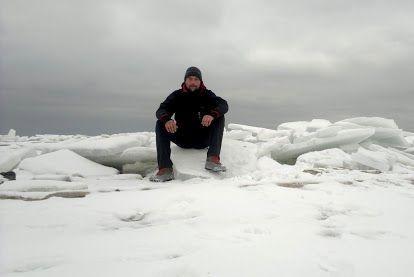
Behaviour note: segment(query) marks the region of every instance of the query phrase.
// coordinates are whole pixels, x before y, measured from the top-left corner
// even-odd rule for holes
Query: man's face
[[[201,85],[201,81],[198,77],[192,76],[188,76],[185,81],[185,83],[186,87],[193,91],[197,90],[200,86]]]

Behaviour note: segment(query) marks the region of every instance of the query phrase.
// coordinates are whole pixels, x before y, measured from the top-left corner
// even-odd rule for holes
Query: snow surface
[[[228,169],[226,173],[214,174],[203,169],[207,150],[182,149],[172,143],[172,158],[177,179],[166,183],[149,183],[149,176],[156,171],[155,133],[151,132],[127,133],[97,136],[44,134],[30,137],[20,136],[12,129],[5,135],[0,135],[0,163],[2,171],[14,170],[17,180],[11,182],[0,176],[0,276],[300,276],[411,276],[414,272],[412,261],[414,254],[414,133],[399,129],[394,120],[376,117],[359,117],[333,122],[322,119],[283,123],[271,129],[232,123],[226,127],[222,146],[221,161]]]

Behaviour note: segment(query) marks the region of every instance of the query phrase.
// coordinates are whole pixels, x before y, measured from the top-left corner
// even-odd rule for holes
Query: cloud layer
[[[0,132],[7,132],[9,128],[15,128],[19,134],[52,133],[73,133],[96,134],[109,132],[154,130],[155,111],[161,101],[181,84],[186,67],[193,65],[200,67],[207,87],[228,101],[230,108],[226,121],[272,127],[286,121],[326,118],[334,121],[353,116],[380,116],[394,118],[400,127],[414,131],[414,79],[414,4],[407,1],[228,1],[35,1],[7,0],[1,2],[0,33]]]

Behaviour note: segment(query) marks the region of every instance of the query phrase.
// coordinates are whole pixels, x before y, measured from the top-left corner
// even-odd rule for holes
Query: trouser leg
[[[164,121],[157,120],[155,129],[156,137],[157,158],[158,168],[168,167],[172,167],[173,165],[171,158],[171,141],[175,143],[178,146],[182,148],[191,148],[192,146],[189,140],[189,137],[186,137],[185,132],[182,128],[178,127],[177,131],[174,133],[170,133],[166,130]]]
[[[208,143],[209,148],[207,154],[207,156],[216,155],[220,155],[222,142],[225,123],[225,119],[224,115],[221,116],[213,120],[211,124],[208,128],[209,128]]]
[[[157,160],[159,168],[166,167],[172,167],[173,165],[171,158],[171,140],[180,147],[185,148],[196,148],[201,149],[209,146],[207,156],[216,155],[220,155],[223,136],[225,123],[225,117],[223,115],[213,120],[210,126],[206,127],[206,132],[202,132],[202,139],[197,139],[191,142],[191,136],[186,139],[182,136],[190,136],[189,132],[181,134],[182,130],[178,129],[177,133],[170,133],[165,129],[165,125],[162,121],[158,120],[157,121],[155,130],[156,134]]]
[[[170,141],[171,141],[174,134],[168,132],[165,128],[165,123],[159,120],[157,120],[155,129],[156,137],[157,159],[158,167],[160,168],[167,167],[171,167],[174,165],[173,164],[170,157],[171,155],[171,146]]]

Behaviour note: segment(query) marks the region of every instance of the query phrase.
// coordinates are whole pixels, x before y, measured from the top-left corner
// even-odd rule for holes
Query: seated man
[[[205,168],[215,172],[225,171],[227,169],[220,162],[220,154],[225,122],[224,114],[228,111],[228,106],[227,101],[215,95],[212,91],[207,89],[203,83],[201,72],[197,67],[189,67],[186,71],[183,82],[180,89],[173,91],[160,105],[156,113],[157,120],[155,129],[156,137],[158,172],[154,175],[150,177],[150,181],[159,182],[168,181],[174,179],[173,164],[170,158],[171,152],[170,141],[183,148],[208,149]],[[174,120],[170,118],[175,113]]]

